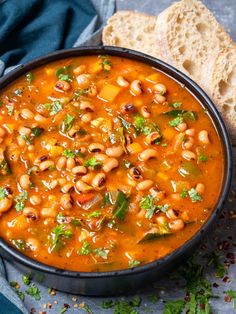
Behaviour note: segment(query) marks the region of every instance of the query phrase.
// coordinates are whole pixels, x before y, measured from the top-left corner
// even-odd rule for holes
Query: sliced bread
[[[212,13],[199,1],[195,0],[183,0],[170,6],[157,17],[156,26],[157,41],[156,44],[161,50],[161,59],[176,67],[190,76],[200,84],[202,77],[202,71],[211,54],[216,54],[220,49],[232,45],[232,40],[222,27],[216,20]]]
[[[212,99],[215,103],[222,116],[227,124],[230,134],[234,144],[236,144],[236,44],[234,47],[226,48],[221,51],[214,56],[205,68],[202,74],[206,81],[202,81],[202,86]]]
[[[118,11],[109,19],[107,24],[104,28],[102,36],[102,40],[104,45],[118,46],[132,49],[140,51],[155,57],[159,57],[159,48],[156,42],[155,27],[156,21],[156,17],[132,11]]]

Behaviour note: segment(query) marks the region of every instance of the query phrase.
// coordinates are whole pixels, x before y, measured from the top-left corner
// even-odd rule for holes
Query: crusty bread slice
[[[109,19],[106,25],[103,30],[102,39],[104,45],[118,46],[132,49],[140,51],[155,57],[159,57],[159,48],[156,42],[155,26],[156,22],[156,17],[132,11],[118,11]]]
[[[236,145],[236,44],[234,47],[226,48],[217,53],[210,61],[204,70],[203,74],[204,82],[202,79],[202,86],[212,99],[215,103],[222,116],[227,124],[230,134],[234,144]]]
[[[161,59],[176,67],[190,76],[200,84],[202,77],[202,70],[211,55],[216,53],[222,48],[232,45],[232,40],[222,27],[216,20],[212,13],[199,1],[195,0],[183,0],[170,6],[157,17],[156,27],[157,41],[156,45],[160,47],[161,51]]]

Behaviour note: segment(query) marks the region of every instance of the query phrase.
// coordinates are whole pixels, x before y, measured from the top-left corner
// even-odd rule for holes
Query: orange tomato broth
[[[53,62],[35,69],[30,73],[17,79],[0,93],[1,148],[0,205],[0,236],[24,254],[42,263],[64,269],[79,271],[111,271],[140,265],[156,260],[175,250],[192,237],[203,225],[210,216],[219,196],[223,177],[224,159],[220,138],[207,112],[188,90],[166,75],[150,66],[133,60],[112,56],[83,56]],[[100,156],[100,163],[96,157],[98,153],[106,155],[106,148],[122,146],[122,155],[118,157]],[[191,136],[193,144],[189,149],[196,157],[192,160],[186,160],[183,156],[184,146]],[[143,161],[140,156],[147,149],[155,149],[158,157]],[[115,158],[119,165],[106,173],[103,168],[108,158]],[[70,166],[70,162],[74,166],[84,166],[89,175],[74,174]],[[105,151],[89,152],[88,146],[92,143],[101,143],[104,147]],[[173,110],[185,110],[194,114],[170,116],[164,113]],[[92,181],[97,173],[106,174],[99,187]],[[160,135],[155,143],[147,143],[148,134],[156,132]],[[209,143],[202,142],[199,133],[203,130],[208,131]],[[93,157],[99,164],[93,169],[84,163]],[[131,89],[133,80],[139,80],[140,94]],[[118,86],[117,77],[122,76],[128,83],[127,87]],[[51,166],[43,171],[39,166],[43,161],[52,161]],[[126,169],[131,165],[139,170],[139,178],[132,178],[133,169]],[[158,93],[155,89],[155,84],[164,84],[167,90]],[[87,100],[95,109],[81,109],[81,104]],[[67,113],[74,120],[65,129],[65,121]],[[177,117],[181,120],[182,133],[175,124],[179,122],[170,123]],[[33,128],[41,128],[43,132],[36,137],[32,132]],[[61,170],[58,166],[58,160],[64,155],[64,164]],[[139,183],[149,179],[148,189],[144,189]],[[66,183],[72,183],[67,194],[62,191]],[[87,182],[87,189],[81,191],[79,182]],[[146,119],[141,114],[145,108],[151,113]],[[163,96],[161,102],[155,101],[157,94]],[[154,235],[155,239],[145,240],[148,234]],[[188,136],[188,129],[194,129],[194,135]],[[70,129],[76,130],[74,135],[68,136]],[[60,103],[57,109],[53,107],[57,99]],[[199,182],[204,191],[197,192]],[[129,112],[125,110],[127,104],[131,104]],[[11,170],[11,175],[6,168],[6,162]],[[23,111],[26,107],[33,115]],[[104,194],[108,204],[104,206]],[[91,205],[94,200],[98,202],[86,210]],[[121,204],[116,203],[119,196]]]

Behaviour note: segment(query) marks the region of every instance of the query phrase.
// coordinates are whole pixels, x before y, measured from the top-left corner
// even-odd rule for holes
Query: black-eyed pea
[[[90,88],[89,87],[91,83],[90,79],[89,78],[86,74],[81,74],[76,77],[76,78],[79,88],[84,89]]]
[[[129,86],[129,82],[122,76],[118,76],[116,80],[117,84],[122,87],[128,87]]]
[[[30,188],[31,184],[30,177],[28,174],[26,174],[22,175],[19,179],[19,183],[22,189],[26,190]]]
[[[179,215],[178,211],[175,210],[171,208],[167,210],[166,213],[167,217],[173,220],[178,218],[179,216]]]
[[[57,208],[51,207],[44,207],[46,208],[42,208],[40,213],[43,218],[54,218],[56,217],[58,213],[56,209]]]
[[[198,183],[195,188],[197,192],[201,195],[204,193],[205,189],[205,185],[201,183]]]
[[[95,160],[103,162],[109,157],[105,154],[102,154],[98,153],[97,155],[96,153],[94,157],[97,159]]]
[[[31,251],[35,252],[35,251],[39,250],[40,246],[40,244],[39,240],[38,240],[35,238],[28,238],[26,241],[27,246],[29,247]]]
[[[183,229],[185,225],[182,219],[178,218],[180,219],[176,219],[170,222],[169,221],[169,226],[172,231],[179,231]]]
[[[92,184],[94,188],[99,190],[105,187],[104,186],[104,185],[106,181],[106,177],[105,173],[99,173],[95,175],[92,181]]]
[[[91,184],[92,180],[94,176],[94,174],[95,173],[91,172],[89,173],[88,173],[82,176],[81,179],[82,181],[88,184]]]
[[[31,131],[31,129],[27,127],[21,126],[20,126],[18,130],[21,136],[22,135],[30,135]]]
[[[142,92],[142,84],[140,80],[135,80],[131,82],[130,87],[130,92],[135,96],[137,96],[141,94]]]
[[[106,155],[108,155],[110,157],[121,157],[119,156],[123,155],[124,151],[122,146],[120,145],[116,146],[110,147],[106,149]]]
[[[46,123],[47,122],[47,118],[40,114],[36,114],[34,117],[34,120],[40,123]]]
[[[84,166],[76,166],[72,169],[72,173],[78,175],[85,175],[87,172],[88,171],[86,167]]]
[[[84,114],[81,116],[81,121],[85,123],[89,123],[92,119],[92,114],[93,113],[89,112]]]
[[[89,145],[88,150],[90,153],[99,153],[105,150],[105,146],[103,144],[99,143],[93,143]]]
[[[105,159],[103,166],[103,169],[106,173],[109,172],[114,169],[118,167],[119,165],[119,163],[117,159],[115,158],[109,158]]]
[[[57,187],[58,183],[58,181],[59,180],[55,179],[51,181],[50,182],[49,184],[50,190],[52,190]]]
[[[76,190],[79,192],[85,193],[90,191],[93,190],[94,190],[94,188],[88,184],[81,180],[78,180],[76,183]]]
[[[185,132],[186,135],[191,136],[193,137],[195,134],[195,129],[193,128],[189,128],[191,129],[187,129]]]
[[[187,150],[191,149],[194,144],[194,138],[193,137],[189,137],[186,141],[182,143],[182,145],[183,149]]]
[[[23,119],[34,119],[34,113],[29,109],[25,108],[21,110],[21,115]]]
[[[153,101],[158,104],[162,104],[166,101],[166,97],[164,97],[164,96],[159,94],[155,94],[153,97]]]
[[[33,205],[40,205],[42,202],[42,198],[38,195],[31,195],[30,199],[30,203]]]
[[[179,124],[176,128],[179,132],[184,132],[187,128],[187,124],[184,122],[183,122]]]
[[[1,199],[0,202],[0,214],[9,210],[10,210],[11,206],[12,206],[13,202],[12,198],[4,197],[6,198]]]
[[[70,170],[74,168],[76,163],[75,164],[75,159],[71,157],[70,157],[68,158],[67,159],[66,163],[66,167],[69,171]]]
[[[59,158],[57,162],[56,166],[59,171],[63,169],[64,168],[65,168],[67,160],[65,156],[63,156]]]
[[[187,150],[183,150],[181,155],[182,155],[183,158],[190,161],[191,160],[195,160],[196,158],[196,154],[191,151]]]
[[[72,127],[68,132],[68,134],[70,137],[74,137],[76,134],[78,130],[76,128]]]
[[[201,130],[198,134],[198,138],[199,142],[205,145],[209,144],[210,142],[208,132],[205,130]]]
[[[138,183],[136,187],[138,191],[142,191],[150,189],[153,185],[155,183],[151,180],[145,180],[141,181],[140,183]]]
[[[55,85],[55,88],[60,91],[64,91],[65,92],[71,89],[71,84],[69,82],[61,80],[58,80]]]
[[[70,182],[69,182],[64,185],[63,186],[61,190],[63,193],[71,193],[74,189],[74,184]]]
[[[44,161],[39,164],[39,169],[42,171],[48,170],[50,167],[54,167],[55,163],[54,165],[54,161],[50,160],[46,160]]]
[[[167,91],[167,89],[165,85],[160,83],[153,85],[152,89],[154,93],[161,94],[159,95],[164,95]]]
[[[32,207],[25,207],[23,210],[23,215],[28,219],[33,221],[37,219],[39,216],[37,209],[36,209]]]
[[[145,150],[139,154],[139,160],[145,162],[152,158],[156,158],[158,157],[158,153],[157,150],[153,149],[147,149]]]
[[[145,143],[149,144],[147,145],[151,144],[154,144],[156,140],[160,139],[161,135],[157,132],[153,132],[151,133],[148,135],[147,135],[145,139]]]
[[[145,118],[149,118],[151,115],[151,113],[148,107],[146,106],[142,106],[140,109],[140,111],[141,115]]]
[[[87,111],[88,112],[94,112],[95,107],[94,106],[90,101],[86,100],[81,100],[80,103],[80,109],[83,110]]]
[[[138,181],[143,179],[141,171],[136,167],[132,167],[128,170],[128,174],[131,179],[136,180]]]
[[[73,205],[73,199],[71,195],[67,193],[68,194],[65,194],[61,197],[60,202],[61,207],[65,209],[65,210],[69,210],[72,209]]]

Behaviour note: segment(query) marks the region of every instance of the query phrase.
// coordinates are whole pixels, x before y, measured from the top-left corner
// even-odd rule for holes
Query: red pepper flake
[[[226,254],[226,258],[231,259],[229,260],[234,260],[234,253],[229,252]]]
[[[228,250],[230,245],[229,242],[228,242],[224,240],[224,241],[218,243],[217,246],[219,250]]]
[[[230,278],[227,276],[226,275],[223,279],[223,282],[229,283],[230,282]]]
[[[32,314],[36,313],[36,309],[35,308],[31,308],[30,313],[31,314]]]
[[[213,283],[213,287],[216,288],[220,287],[219,286],[217,283]]]
[[[232,300],[232,298],[228,295],[227,294],[224,298],[224,301],[227,302],[231,302]]]

